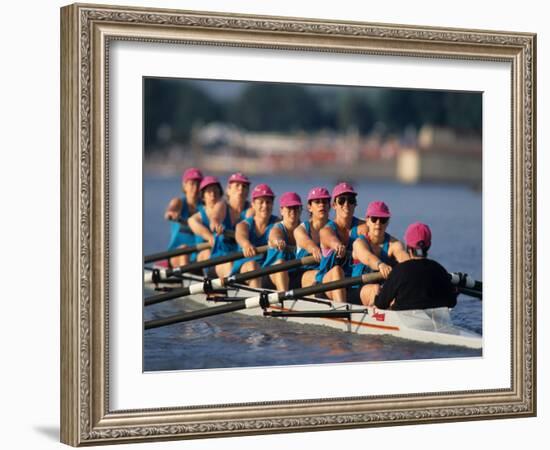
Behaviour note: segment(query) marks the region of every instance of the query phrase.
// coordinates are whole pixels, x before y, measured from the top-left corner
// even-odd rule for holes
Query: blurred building
[[[213,122],[193,129],[189,148],[173,147],[162,158],[157,155],[145,163],[151,168],[164,166],[163,173],[167,173],[167,167],[173,167],[175,172],[180,170],[185,164],[202,166],[206,172],[225,173],[238,170],[253,174],[266,174],[281,173],[303,175],[313,171],[320,175],[344,174],[351,179],[388,179],[406,183],[415,183],[428,181],[465,183],[476,186],[481,186],[482,168],[481,136],[462,135],[453,130],[424,126],[417,132],[409,128],[401,135],[385,135],[375,132],[363,136],[353,127],[342,134],[326,130],[313,133],[298,132],[294,133],[250,132],[222,123]]]

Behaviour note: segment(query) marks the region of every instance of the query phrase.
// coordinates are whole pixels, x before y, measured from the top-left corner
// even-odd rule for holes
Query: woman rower
[[[352,268],[351,254],[353,243],[359,235],[366,232],[365,222],[354,216],[354,212],[357,204],[357,194],[349,183],[343,182],[334,187],[332,194],[335,218],[327,223],[320,231],[320,241],[324,257],[318,274],[316,276],[316,281],[321,282],[328,270],[336,270],[333,274],[336,280],[351,276]],[[332,297],[333,301],[346,302],[346,290],[343,288],[333,291]]]
[[[203,239],[214,243],[210,251],[209,257],[215,257],[237,251],[238,247],[233,236],[224,234],[222,232],[234,232],[236,225],[241,221],[252,215],[252,209],[247,199],[248,197],[250,183],[249,179],[241,173],[234,173],[229,177],[227,187],[227,201],[220,199],[208,215],[209,225],[201,229],[198,224],[194,224],[198,232],[200,232]],[[225,277],[230,274],[232,266],[232,262],[227,262],[207,271],[209,276]]]
[[[296,258],[302,258],[306,256],[313,255],[317,263],[321,263],[322,255],[320,245],[320,230],[326,225],[329,220],[330,208],[330,201],[331,197],[327,189],[320,187],[314,187],[309,191],[307,199],[310,218],[298,226],[294,232],[297,248]],[[316,284],[316,276],[319,271],[319,264],[303,267],[304,271],[301,280],[302,287],[307,287]],[[341,269],[338,265],[329,270],[324,275],[321,281],[324,282],[334,281],[341,278]],[[326,292],[329,298],[334,299],[334,291]]]
[[[368,205],[366,216],[367,232],[359,236],[353,244],[353,259],[358,262],[353,265],[352,276],[356,276],[373,271],[380,271],[386,280],[396,264],[411,259],[400,241],[386,232],[391,215],[388,205],[381,201],[374,201]],[[367,305],[371,305],[380,291],[380,284],[370,284],[349,289],[348,302]]]
[[[252,192],[252,207],[254,215],[238,223],[236,227],[235,238],[245,257],[235,262],[232,269],[232,273],[241,273],[248,272],[259,269],[265,258],[265,254],[258,255],[256,251],[257,247],[267,245],[269,234],[274,224],[280,220],[272,214],[275,195],[271,189],[267,184],[261,184],[256,186]],[[261,287],[261,279],[257,278],[248,281],[249,285],[257,288]]]
[[[216,216],[216,206],[221,199],[223,194],[223,190],[220,182],[215,176],[205,176],[201,182],[200,187],[200,193],[203,204],[195,214],[188,219],[189,226],[195,235],[197,243],[204,242],[208,242],[212,247],[214,244],[214,238],[213,231],[221,233],[221,227],[219,224],[220,220]],[[197,261],[203,261],[211,257],[211,249],[205,249],[200,252],[197,257]]]
[[[246,176],[239,172],[238,172],[231,175],[228,180],[227,191],[227,195],[228,199],[226,203],[229,215],[233,230],[236,224],[245,218],[250,217],[253,213],[248,197],[250,185],[250,180]],[[228,214],[221,214],[221,217],[226,217]]]
[[[199,187],[202,180],[203,176],[200,170],[196,168],[189,168],[182,174],[182,188],[183,196],[172,198],[168,205],[164,215],[165,219],[172,221],[171,228],[171,236],[168,248],[170,250],[182,247],[194,246],[196,243],[195,237],[187,223],[187,219],[197,211],[201,203],[199,196]],[[185,265],[196,258],[196,253],[190,255],[182,255],[170,258],[170,263],[172,267]]]
[[[302,202],[300,196],[294,192],[285,192],[280,199],[280,209],[282,221],[276,223],[272,228],[269,234],[268,243],[270,247],[263,265],[265,267],[278,264],[296,258],[296,252],[284,251],[287,245],[296,246],[294,234],[295,229],[300,223],[302,208]],[[286,291],[290,288],[300,287],[300,281],[302,270],[298,269],[294,269],[289,271],[282,271],[269,275],[271,281],[278,291]]]
[[[226,193],[227,197],[227,201],[222,201],[218,203],[214,211],[216,217],[223,217],[222,225],[227,230],[234,230],[237,223],[252,215],[252,209],[248,199],[250,180],[246,176],[239,172],[231,175],[228,180]]]

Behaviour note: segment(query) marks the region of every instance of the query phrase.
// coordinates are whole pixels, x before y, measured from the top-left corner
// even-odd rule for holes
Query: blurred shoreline
[[[458,136],[449,130],[423,126],[420,132],[399,137],[382,137],[375,134],[363,136],[353,131],[344,134],[314,133],[279,134],[275,133],[247,133],[219,124],[211,124],[196,130],[189,146],[173,145],[161,151],[149,152],[143,165],[147,174],[161,176],[175,176],[187,167],[196,166],[203,168],[206,172],[219,175],[240,171],[252,175],[270,175],[277,174],[296,177],[338,177],[350,180],[362,179],[395,181],[404,184],[410,184],[438,182],[462,184],[480,191],[482,184],[482,164],[481,137]]]

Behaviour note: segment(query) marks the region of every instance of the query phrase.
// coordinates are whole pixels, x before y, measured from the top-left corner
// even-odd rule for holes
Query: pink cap
[[[300,197],[297,193],[293,192],[286,192],[280,196],[280,205],[281,207],[285,207],[302,206],[302,202]]]
[[[369,204],[367,209],[366,216],[369,217],[375,217],[388,218],[392,216],[388,207],[384,202],[380,201],[374,201]]]
[[[329,192],[326,188],[320,187],[315,187],[310,190],[308,194],[307,199],[308,202],[313,200],[324,199],[329,199],[329,201],[331,197]]]
[[[250,181],[248,177],[239,172],[238,172],[231,175],[228,180],[228,184],[233,182],[237,182],[250,185]]]
[[[202,180],[200,184],[200,189],[201,191],[207,187],[211,185],[217,184],[223,192],[221,184],[217,177],[211,176],[205,176]]]
[[[253,189],[252,194],[252,200],[253,200],[260,197],[270,197],[274,198],[276,196],[275,195],[271,189],[267,184],[259,184]]]
[[[196,180],[200,181],[203,179],[203,175],[201,171],[197,168],[190,168],[186,170],[185,170],[182,176],[182,181]]]
[[[407,247],[418,249],[423,249],[428,250],[431,245],[431,238],[432,236],[430,228],[426,225],[420,222],[416,222],[408,226],[405,233],[405,240]]]
[[[357,195],[357,194],[354,189],[350,184],[346,182],[342,182],[335,186],[332,192],[332,198],[335,198],[340,195],[345,194],[350,194]]]

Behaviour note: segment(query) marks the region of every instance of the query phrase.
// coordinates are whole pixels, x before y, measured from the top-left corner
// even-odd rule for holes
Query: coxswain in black
[[[404,310],[446,307],[452,308],[456,305],[457,291],[451,283],[449,275],[445,268],[435,261],[427,258],[432,236],[430,228],[425,224],[417,222],[408,226],[405,235],[405,241],[410,259],[395,266],[383,286],[380,292],[374,299],[374,306],[383,309]]]

